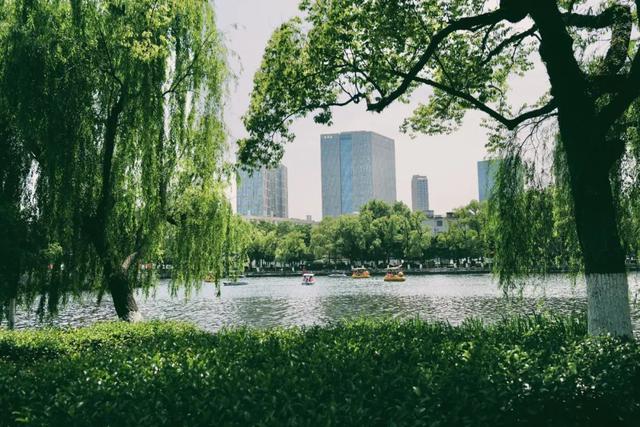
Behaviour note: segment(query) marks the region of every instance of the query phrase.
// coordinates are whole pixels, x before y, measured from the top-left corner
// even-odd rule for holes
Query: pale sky
[[[320,134],[359,130],[374,131],[395,140],[396,154],[396,186],[398,199],[411,206],[411,178],[413,174],[426,175],[429,181],[430,209],[443,213],[478,198],[476,162],[485,158],[487,137],[480,124],[483,114],[474,112],[468,113],[462,128],[451,135],[433,136],[419,135],[414,139],[398,131],[403,119],[409,115],[426,91],[419,91],[410,104],[395,103],[381,114],[367,112],[362,104],[334,109],[334,124],[330,127],[316,124],[309,118],[298,120],[292,128],[297,139],[286,147],[283,163],[288,168],[289,216],[299,219],[311,214],[315,220],[321,219]],[[259,68],[264,48],[272,32],[282,23],[298,14],[298,0],[214,0],[217,12],[218,25],[225,37],[225,42],[232,55],[229,60],[237,79],[232,87],[225,115],[232,142],[247,134],[240,119],[248,107],[254,72]],[[548,81],[542,67],[538,67],[525,78],[513,81],[513,98],[516,104],[525,102],[531,104],[548,90]],[[235,208],[235,192],[232,202]]]

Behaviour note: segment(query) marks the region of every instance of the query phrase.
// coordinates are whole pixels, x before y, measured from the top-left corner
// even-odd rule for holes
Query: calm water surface
[[[542,283],[526,287],[522,293],[506,298],[490,275],[430,275],[426,276],[409,276],[405,283],[386,283],[379,277],[364,279],[318,277],[314,286],[301,286],[299,277],[281,278],[247,278],[248,286],[222,287],[222,296],[217,298],[212,284],[205,284],[187,298],[183,292],[171,298],[168,282],[164,281],[148,296],[138,292],[137,301],[145,319],[176,320],[192,322],[207,330],[214,331],[224,327],[248,326],[259,327],[324,324],[347,318],[366,317],[419,318],[433,320],[442,320],[457,324],[469,317],[478,317],[488,321],[495,321],[508,314],[537,312],[545,310],[560,313],[586,310],[584,282],[580,279],[574,284],[568,277],[560,275],[549,277]],[[15,324],[19,328],[47,325],[72,326],[84,326],[100,320],[115,320],[116,316],[110,298],[105,297],[100,305],[96,304],[95,297],[85,296],[67,304],[55,318],[39,322],[34,311],[18,311]],[[640,274],[634,273],[629,276],[632,300],[637,299],[640,305]],[[633,307],[634,329],[640,331],[640,309],[636,303]]]

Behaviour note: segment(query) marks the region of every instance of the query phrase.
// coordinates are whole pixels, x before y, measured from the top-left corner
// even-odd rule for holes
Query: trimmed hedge
[[[429,425],[433,426],[568,425],[638,425],[640,418],[640,345],[607,337],[588,338],[583,318],[538,316],[512,319],[488,326],[472,320],[458,327],[420,321],[356,321],[321,327],[261,330],[239,329],[210,334],[185,324],[152,322],[139,324],[107,323],[83,329],[0,332],[0,423],[4,425],[176,425]]]

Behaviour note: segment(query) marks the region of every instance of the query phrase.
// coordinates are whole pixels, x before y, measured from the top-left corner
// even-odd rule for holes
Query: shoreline
[[[441,268],[443,269],[403,270],[406,276],[419,275],[478,275],[491,274],[491,270],[487,269],[457,269]],[[302,275],[303,271],[290,272],[285,271],[277,272],[245,272],[245,278],[253,277],[257,278],[264,277],[296,277]],[[307,270],[310,272],[319,277],[324,276],[328,276],[335,273],[335,271],[319,271]],[[376,270],[370,269],[369,271],[371,276],[384,276],[386,272],[385,270]],[[347,278],[351,277],[349,272],[345,272]]]
[[[438,275],[489,275],[493,273],[491,269],[487,268],[433,268],[417,270],[418,269],[404,269],[405,276]],[[274,271],[252,272],[245,272],[244,276],[248,278],[275,277],[294,277],[301,276],[305,272],[310,272],[319,277],[326,276],[336,273],[336,269],[327,271],[323,270],[299,270],[297,271]],[[368,269],[372,277],[385,275],[387,269]],[[553,269],[546,274],[567,274],[571,272],[567,269]],[[640,266],[627,266],[627,273],[636,272],[640,271]],[[350,277],[350,272],[344,271],[347,278]]]

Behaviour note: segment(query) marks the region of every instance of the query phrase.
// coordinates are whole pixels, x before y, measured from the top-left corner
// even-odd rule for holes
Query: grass
[[[261,330],[239,329],[210,334],[187,324],[150,322],[141,324],[107,323],[83,329],[0,332],[0,425],[196,425],[410,425],[455,426],[548,425],[637,425],[640,413],[640,346],[635,342],[625,342],[609,337],[587,338],[584,318],[535,316],[510,319],[488,326],[473,320],[457,326],[419,321],[355,321],[323,327]]]

